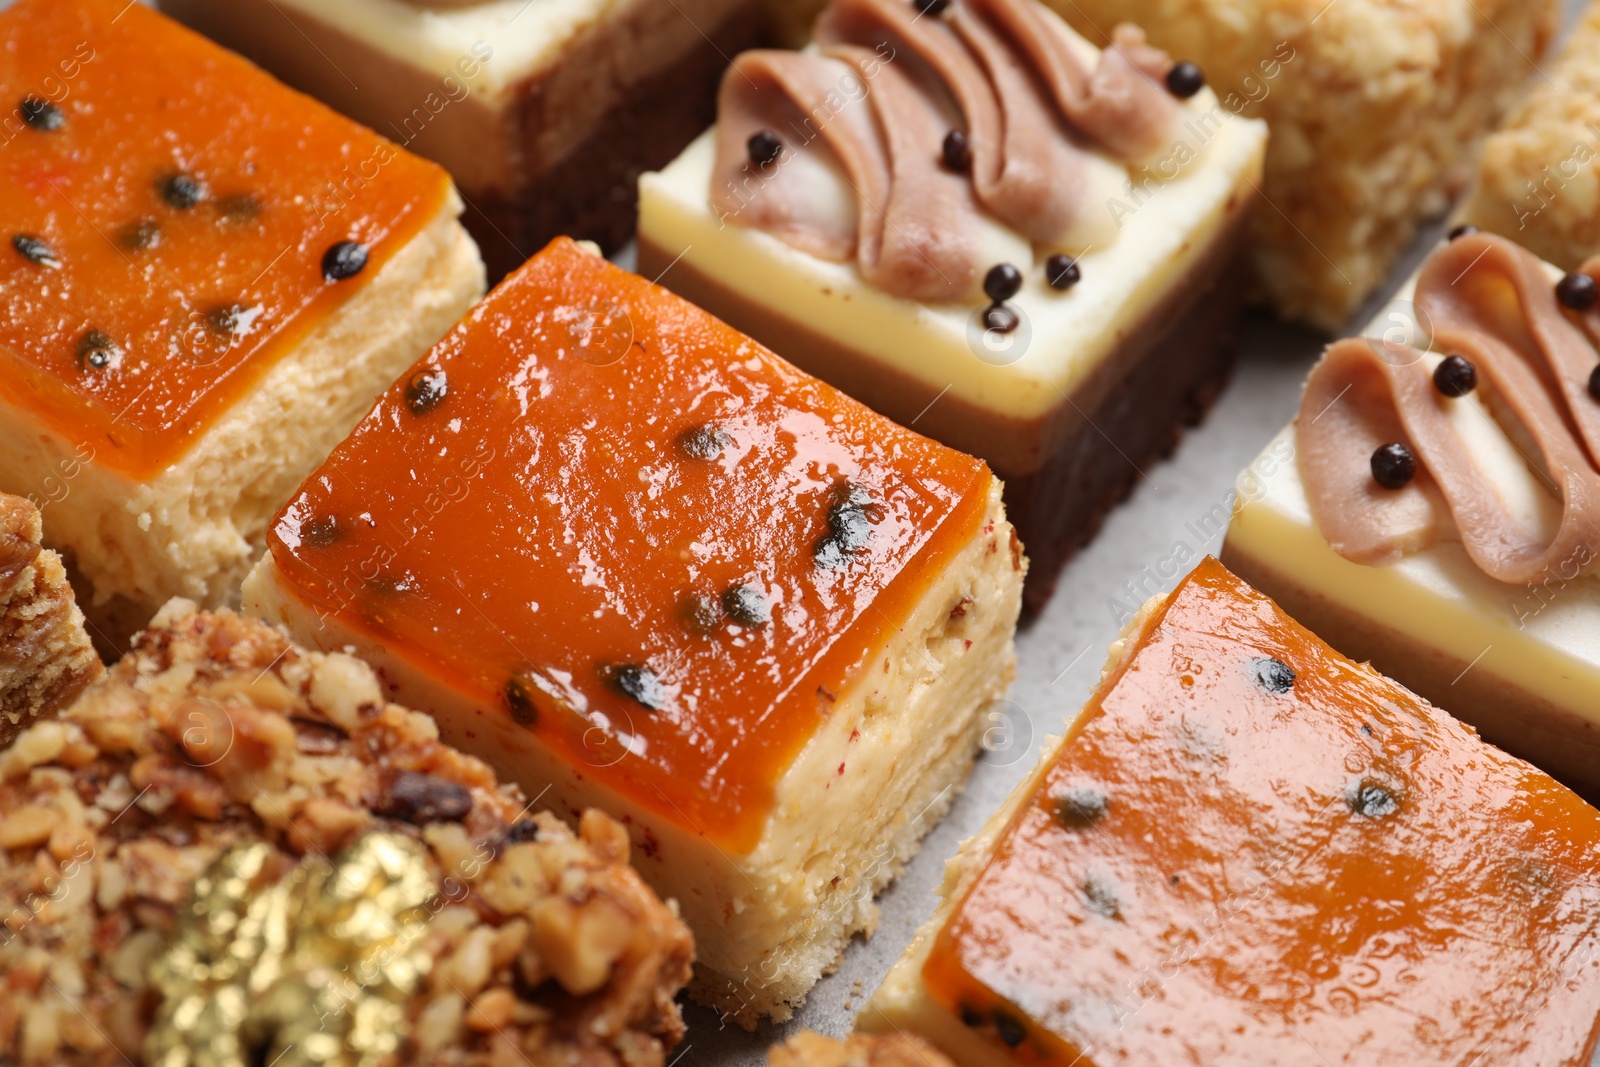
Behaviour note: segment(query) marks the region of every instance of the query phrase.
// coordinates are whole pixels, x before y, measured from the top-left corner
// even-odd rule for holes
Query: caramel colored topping
[[[305,602],[438,678],[460,702],[442,721],[468,729],[474,745],[524,744],[527,732],[582,773],[733,851],[753,847],[765,822],[774,784],[828,713],[816,694],[848,688],[948,560],[978,531],[992,477],[981,463],[889,423],[687,303],[561,239],[503,284],[391,390],[277,517],[268,544],[285,580]],[[404,576],[404,589],[376,595],[369,588],[378,575]],[[307,532],[331,514],[344,533],[330,542]],[[448,378],[448,390],[419,389],[417,383]]]
[[[0,13],[7,48],[0,52],[0,96],[17,101],[47,85],[66,86],[66,97],[35,114],[47,125],[6,135],[0,193],[19,254],[0,258],[0,400],[33,413],[65,438],[92,447],[98,462],[139,478],[165,467],[317,323],[357,290],[360,278],[335,285],[324,279],[322,255],[335,241],[358,241],[370,254],[367,278],[436,215],[450,187],[444,172],[280,85],[255,67],[190,33],[144,6],[115,0],[24,0]],[[88,329],[113,340],[114,345],[79,346]]]
[[[1032,786],[933,944],[922,975],[933,998],[993,1046],[992,1063],[1088,1067],[1129,1064],[1306,1064],[1320,1060],[1388,1067],[1429,1064],[1584,1067],[1600,1029],[1600,813],[1537,770],[1481,742],[1472,731],[1399,686],[1334,652],[1211,559],[1204,561],[1153,614]],[[1263,662],[1294,673],[1290,687],[1261,686]]]

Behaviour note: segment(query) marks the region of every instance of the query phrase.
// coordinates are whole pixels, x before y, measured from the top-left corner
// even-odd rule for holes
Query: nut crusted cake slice
[[[386,395],[285,508],[273,528],[269,553],[245,584],[245,605],[322,648],[352,646],[379,668],[398,698],[437,717],[443,734],[564,814],[600,806],[629,825],[651,884],[679,902],[700,946],[695,994],[750,1024],[761,1015],[785,1016],[856,934],[874,927],[875,898],[950,804],[978,749],[981,711],[1009,685],[1024,560],[1000,503],[1000,485],[982,463],[889,423],[679,298],[560,239],[512,276]]]
[[[1370,1067],[1487,1063],[1533,1067],[1585,1067],[1600,1040],[1600,813],[1542,772],[1480,741],[1472,730],[1373,670],[1340,655],[1215,561],[1208,558],[1164,600],[1147,603],[1114,648],[1100,686],[1066,736],[948,868],[941,904],[857,1020],[862,1029],[919,1032],[965,1067],[1001,1064],[1358,1064]]]
[[[59,556],[41,547],[42,521],[38,507],[23,498],[0,494],[0,749],[9,744],[19,731],[38,719],[49,717],[71,702],[90,683],[104,670],[89,638]]]
[[[372,669],[347,655],[306,652],[267,625],[173,601],[105,678],[56,720],[33,725],[0,758],[0,966],[8,993],[0,1002],[0,1059],[24,1065],[482,1063],[660,1064],[683,1030],[674,996],[688,978],[693,941],[672,907],[655,897],[628,865],[629,841],[622,827],[597,811],[584,814],[576,833],[548,814],[528,816],[524,798],[481,763],[440,743],[432,719],[385,702]]]
[[[457,219],[461,206],[446,173],[274,81],[263,72],[141,5],[109,0],[22,0],[0,12],[0,97],[8,107],[0,188],[6,227],[0,261],[0,490],[52,499],[48,538],[88,590],[82,605],[97,628],[119,644],[173,594],[214,605],[230,601],[259,550],[270,515],[370,405],[372,397],[439,337],[483,291],[482,263]]]

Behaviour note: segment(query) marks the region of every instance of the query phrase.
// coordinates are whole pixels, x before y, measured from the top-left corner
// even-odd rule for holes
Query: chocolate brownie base
[[[1233,216],[1184,284],[1178,286],[1050,412],[1026,421],[977,405],[882,366],[806,326],[757,305],[643,238],[639,244],[639,271],[678,293],[881,413],[945,443],[985,459],[1004,483],[1005,508],[1031,558],[1024,593],[1026,611],[1038,612],[1053,593],[1060,569],[1095,536],[1109,511],[1128,496],[1146,466],[1172,452],[1186,427],[1199,423],[1226,384],[1235,361],[1238,323],[1244,307],[1244,241],[1253,204],[1232,204]]]
[[[1240,550],[1234,542],[1226,541],[1219,557],[1229,569],[1275,600],[1283,609],[1345,656],[1363,661],[1474,727],[1484,740],[1543,769],[1591,803],[1600,806],[1600,727],[1545,699],[1480,668],[1470,687],[1456,684],[1473,664],[1420,643],[1369,615],[1353,613],[1303,585],[1274,566]]]
[[[492,285],[560,234],[596,242],[607,255],[616,252],[633,237],[637,220],[637,177],[644,171],[662,168],[715,119],[715,96],[728,57],[755,46],[760,16],[754,3],[746,3],[697,46],[666,70],[635,85],[565,157],[513,195],[490,191],[470,195],[463,221],[479,245]],[[517,121],[525,143],[534,141],[541,129],[525,117],[550,107],[542,87],[532,87],[518,106],[525,115]]]

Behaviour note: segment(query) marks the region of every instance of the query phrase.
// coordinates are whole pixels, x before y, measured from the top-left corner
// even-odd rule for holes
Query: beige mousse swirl
[[[1031,255],[1029,245],[1074,252],[1115,236],[1102,205],[1126,182],[1127,164],[1145,162],[1173,144],[1183,111],[1163,82],[1174,64],[1131,26],[1120,26],[1099,58],[1035,0],[953,0],[942,13],[921,13],[911,0],[834,0],[815,26],[816,51],[801,53],[759,50],[739,55],[721,83],[712,206],[725,221],[766,231],[804,252],[833,262],[856,260],[867,283],[895,295],[928,303],[977,299],[983,274],[1000,253]],[[751,136],[773,133],[783,146],[770,161],[752,158]],[[965,158],[955,166],[940,149],[952,129],[965,137]]]
[[[1431,338],[1430,351],[1462,357],[1471,364],[1482,401],[1479,419],[1452,419],[1452,406],[1475,401],[1447,396],[1422,354],[1366,339],[1347,339],[1331,345],[1308,379],[1296,423],[1300,465],[1313,518],[1333,549],[1354,562],[1381,566],[1442,540],[1459,540],[1474,564],[1490,577],[1509,584],[1536,581],[1551,571],[1589,570],[1600,555],[1600,405],[1588,390],[1597,362],[1594,316],[1564,310],[1546,268],[1535,256],[1504,238],[1476,234],[1459,237],[1433,254],[1418,275],[1413,303]],[[1554,525],[1529,522],[1506,502],[1468,439],[1473,433],[1503,433],[1561,509]],[[1415,473],[1397,489],[1378,484],[1372,456],[1390,442],[1404,446],[1415,460]],[[1584,272],[1600,269],[1594,260]]]

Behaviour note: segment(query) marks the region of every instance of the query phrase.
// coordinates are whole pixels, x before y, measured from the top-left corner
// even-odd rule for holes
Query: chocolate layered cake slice
[[[19,1065],[493,1063],[660,1064],[684,1031],[674,996],[688,978],[693,941],[672,906],[656,897],[629,866],[626,830],[599,812],[584,813],[576,829],[540,812],[482,763],[441,743],[433,720],[386,701],[372,668],[346,655],[308,652],[260,622],[174,600],[134,642],[131,652],[59,718],[29,727],[0,758],[0,966],[8,992],[0,1006],[0,1056]]]
[[[1592,637],[1600,616],[1600,465],[1600,381],[1593,372],[1600,353],[1600,310],[1595,309],[1600,262],[1566,276],[1504,238],[1465,233],[1434,251],[1394,305],[1381,311],[1363,336],[1337,342],[1310,374],[1297,417],[1244,473],[1222,558],[1349,656],[1363,659],[1473,724],[1486,739],[1530,760],[1590,796],[1600,796],[1600,651]]]
[[[1065,560],[1093,536],[1104,516],[1214,399],[1232,367],[1234,329],[1245,288],[1236,268],[1260,178],[1266,127],[1222,112],[1193,64],[1175,64],[1130,27],[1118,29],[1115,49],[1096,50],[1035,0],[965,0],[920,6],[908,0],[834,0],[818,22],[814,51],[753,51],[738,57],[722,83],[718,123],[664,171],[641,178],[640,269],[889,417],[986,460],[1006,484],[1006,504],[1031,557],[1028,604],[1043,605]]]
[[[24,498],[0,494],[0,749],[11,742],[19,731],[38,719],[51,717],[103,673],[58,553],[42,548],[42,523],[39,508]]]
[[[1219,564],[1208,558],[1167,597],[1149,602],[1114,647],[1101,683],[1065,736],[948,868],[941,903],[856,1021],[862,1030],[921,1033],[960,1065],[1289,1064],[1587,1066],[1600,1038],[1600,813],[1537,769],[1482,742],[1471,729],[1376,671],[1341,655]]]
[[[294,85],[450,170],[469,205],[465,218],[496,280],[560,234],[593,240],[612,252],[633,234],[638,173],[664,165],[712,121],[717,82],[730,57],[754,43],[758,14],[754,0],[268,0],[159,0],[162,8]]]
[[[321,648],[353,647],[378,667],[397,698],[436,717],[445,739],[479,756],[559,813],[603,808],[630,827],[646,879],[679,904],[700,945],[694,993],[742,1022],[788,1014],[854,935],[875,925],[875,899],[951,803],[978,751],[988,705],[1006,690],[1025,564],[992,473],[979,461],[893,425],[692,305],[563,238],[521,268],[389,391],[274,521],[269,552],[244,586],[245,605]]]
[[[483,266],[457,218],[461,207],[446,173],[318,105],[150,9],[113,0],[24,0],[1,11],[0,97],[10,109],[0,186],[6,231],[0,262],[0,490],[52,499],[48,537],[84,581],[84,610],[109,637],[124,639],[173,594],[216,605],[235,598],[273,512],[393,378],[430,346],[483,291]]]

